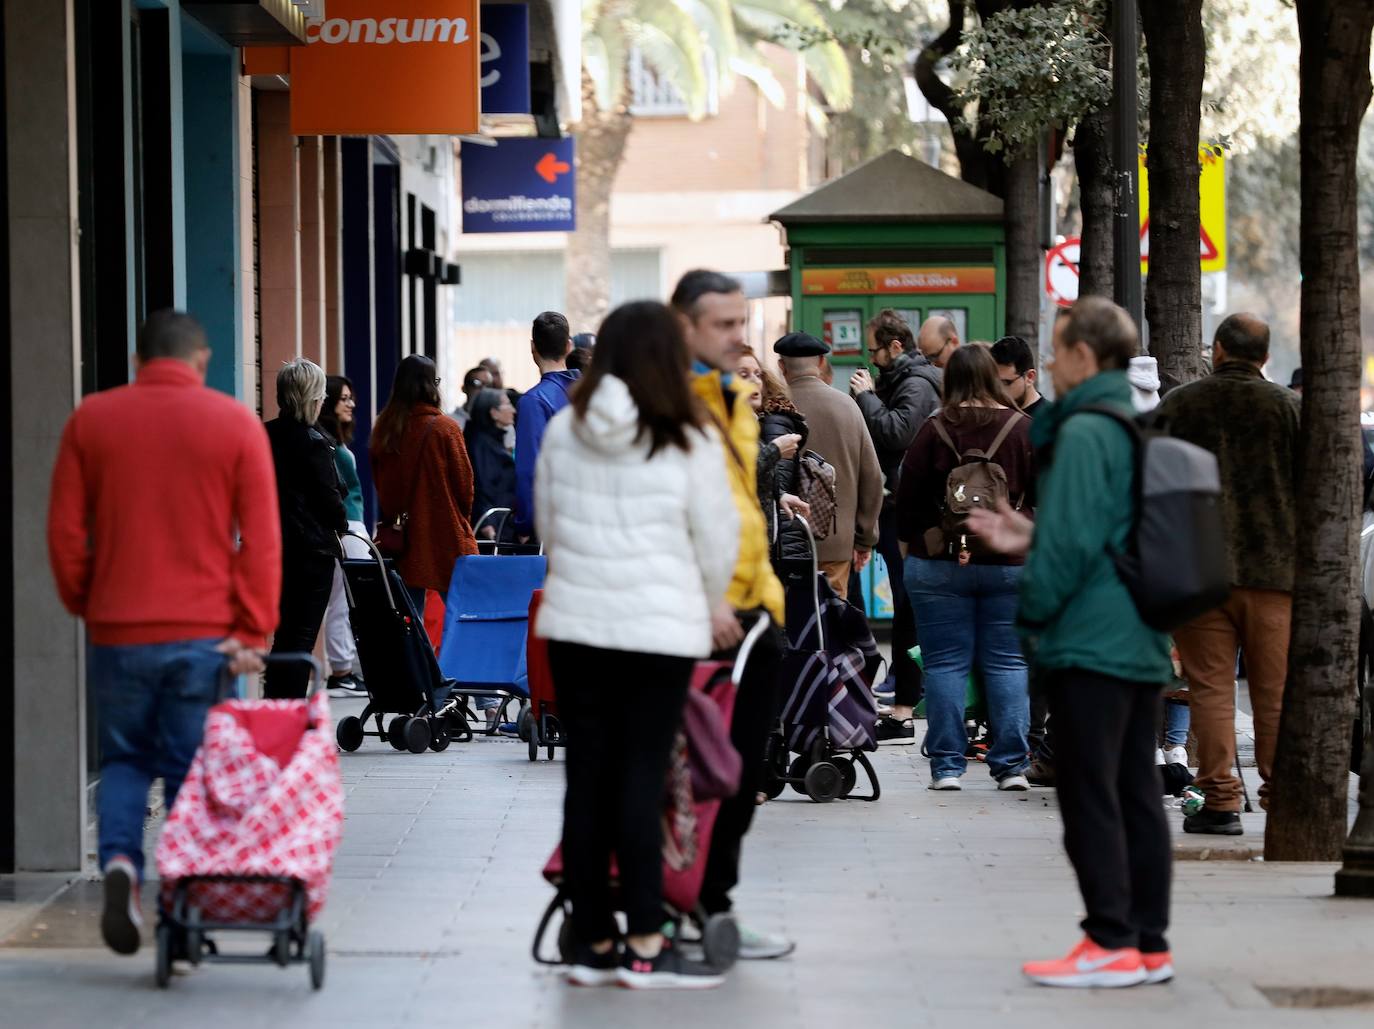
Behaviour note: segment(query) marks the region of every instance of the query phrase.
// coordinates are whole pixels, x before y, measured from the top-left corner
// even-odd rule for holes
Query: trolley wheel
[[[165,923],[158,925],[155,933],[156,945],[155,974],[155,982],[158,988],[165,989],[168,985],[171,977],[172,959],[173,928],[170,924]]]
[[[186,957],[193,966],[199,966],[202,962],[205,950],[204,932],[198,928],[201,922],[201,910],[197,907],[191,907],[188,912],[187,922],[190,927],[186,931]]]
[[[549,743],[546,748],[547,754],[547,759],[552,762],[555,758],[555,744]]]
[[[764,787],[764,792],[769,800],[775,800],[783,793],[787,785],[786,781],[778,776],[775,770],[770,768],[768,771]]]
[[[823,732],[818,732],[808,748],[807,753],[812,765],[829,760],[829,742]]]
[[[733,916],[727,913],[718,913],[708,917],[702,928],[702,939],[703,953],[707,964],[718,971],[723,972],[731,968],[737,962],[740,945],[740,936],[738,926]]]
[[[805,793],[814,801],[820,803],[827,803],[840,796],[843,785],[843,775],[836,765],[828,761],[822,761],[811,766],[807,771],[804,778]]]
[[[406,733],[407,724],[410,720],[409,716],[397,715],[390,723],[387,730],[388,741],[395,750],[402,751],[407,750]]]
[[[528,702],[522,702],[518,722],[518,730],[519,738],[524,742],[529,742],[533,734],[534,724],[534,714]]]
[[[311,931],[308,938],[307,953],[310,981],[313,990],[318,990],[322,988],[325,978],[326,950],[324,935],[318,931]]]
[[[350,715],[342,719],[338,724],[336,731],[336,740],[340,749],[345,752],[353,752],[359,749],[364,739],[364,726],[358,717]]]
[[[561,960],[566,964],[571,963],[575,949],[575,937],[571,917],[566,914],[559,928],[557,944]]]
[[[431,737],[428,748],[437,753],[445,751],[452,741],[443,719],[432,718],[428,719]]]
[[[290,963],[290,952],[291,936],[289,930],[282,930],[275,933],[273,939],[272,958],[279,966],[285,968]]]
[[[429,723],[427,719],[413,716],[406,721],[403,731],[404,748],[413,754],[421,754],[430,746],[431,740]]]
[[[789,767],[787,775],[789,779],[794,780],[790,784],[795,792],[802,795],[809,795],[804,783],[810,764],[809,758],[803,755],[794,758]]]
[[[529,762],[537,762],[540,748],[540,744],[537,733],[532,729],[527,739],[527,751]]]
[[[841,774],[841,790],[839,796],[843,799],[851,794],[857,783],[857,770],[853,761],[843,757],[835,757],[832,762]]]

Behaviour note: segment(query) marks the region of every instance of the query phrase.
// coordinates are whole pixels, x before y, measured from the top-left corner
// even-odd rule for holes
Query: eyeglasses
[[[1023,378],[1023,375],[1018,375],[1011,378],[1001,378],[1000,381],[1004,386],[1009,387],[1016,383],[1019,379]]]

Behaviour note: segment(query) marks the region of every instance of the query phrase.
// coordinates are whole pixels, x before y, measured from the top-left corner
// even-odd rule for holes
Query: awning
[[[305,45],[306,15],[301,5],[290,0],[182,0],[181,8],[231,45],[242,47]]]

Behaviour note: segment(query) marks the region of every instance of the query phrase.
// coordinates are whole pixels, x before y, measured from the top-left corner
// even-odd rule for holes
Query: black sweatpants
[[[731,910],[730,892],[738,882],[742,843],[757,809],[756,796],[763,784],[767,739],[777,721],[780,705],[778,675],[782,654],[781,632],[775,624],[755,645],[738,687],[731,728],[731,739],[743,762],[740,789],[736,795],[723,801],[714,826],[700,898],[701,905],[708,915]],[[745,626],[753,624],[756,614],[740,613]]]
[[[894,677],[893,705],[914,707],[921,699],[923,679],[921,670],[909,653],[918,643],[918,630],[904,580],[904,562],[900,552],[896,521],[896,504],[890,501],[881,508],[879,523],[879,551],[886,565],[892,597],[893,611],[891,630],[892,670]]]
[[[288,558],[284,563],[278,625],[271,650],[272,654],[306,652],[313,652],[329,602],[336,563],[333,557],[324,554],[308,553]],[[306,663],[269,666],[264,678],[264,696],[268,699],[288,699],[303,698],[306,694],[310,678],[310,668]]]
[[[574,929],[584,943],[597,943],[617,934],[610,891],[610,859],[616,857],[622,903],[630,935],[656,933],[665,921],[662,903],[661,817],[668,759],[677,733],[694,662],[688,658],[610,650],[563,642],[550,642],[549,657],[561,724],[566,736],[566,785],[562,847],[565,890],[571,902]]]
[[[1050,720],[1054,727],[1054,759],[1066,850],[1074,868],[1087,912],[1081,928],[1103,948],[1139,947],[1143,952],[1164,952],[1169,913],[1171,874],[1171,840],[1162,802],[1163,785],[1154,759],[1163,685],[1132,682],[1072,668],[1050,673],[1048,681]]]

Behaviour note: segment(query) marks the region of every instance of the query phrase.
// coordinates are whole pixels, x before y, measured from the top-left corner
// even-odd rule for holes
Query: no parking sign
[[[1069,307],[1077,300],[1079,293],[1079,284],[1080,238],[1069,238],[1050,250],[1046,257],[1045,288],[1048,295],[1058,306]]]

